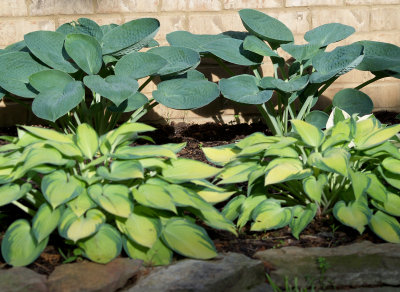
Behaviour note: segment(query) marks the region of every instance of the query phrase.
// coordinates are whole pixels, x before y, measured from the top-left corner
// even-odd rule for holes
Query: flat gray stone
[[[268,285],[265,284],[265,274],[262,262],[249,258],[241,254],[229,253],[212,260],[206,261],[189,259],[180,261],[175,264],[165,267],[158,268],[151,272],[148,276],[140,278],[136,285],[125,291],[132,292],[161,292],[174,291],[185,292],[194,291],[198,292],[221,291],[237,292],[250,291],[255,292],[268,291]]]
[[[379,244],[374,244],[367,241],[362,242],[335,248],[321,248],[317,247],[313,248],[286,247],[279,249],[273,249],[257,252],[255,257],[265,262],[267,266],[272,267],[270,274],[273,281],[279,286],[283,286],[286,275],[293,284],[294,277],[298,277],[298,283],[300,287],[310,287],[311,281],[316,287],[329,286],[337,288],[344,287],[361,287],[368,286],[372,287],[389,286],[400,286],[400,244],[393,244],[389,243]],[[323,258],[326,263],[326,272],[321,274],[321,268],[318,267],[318,258]]]
[[[48,278],[48,283],[49,291],[54,292],[108,292],[115,291],[125,285],[128,279],[136,275],[141,267],[142,261],[134,260],[127,258],[118,258],[104,265],[88,262],[75,263],[58,266]]]
[[[0,291],[5,292],[21,292],[26,291],[33,292],[47,292],[48,290],[46,284],[46,276],[37,273],[24,267],[17,267],[9,269],[0,269]]]

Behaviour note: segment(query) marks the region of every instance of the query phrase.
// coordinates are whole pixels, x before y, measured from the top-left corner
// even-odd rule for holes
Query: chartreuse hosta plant
[[[230,200],[223,210],[223,214],[230,220],[237,220],[239,229],[252,220],[251,230],[258,231],[276,229],[289,225],[293,234],[297,239],[301,232],[317,214],[333,214],[338,221],[357,230],[362,233],[367,226],[380,237],[387,241],[400,243],[400,224],[398,220],[400,216],[400,144],[397,135],[400,130],[400,125],[388,126],[382,125],[374,116],[364,117],[359,119],[355,116],[345,119],[341,110],[334,109],[331,121],[334,125],[323,131],[311,124],[300,120],[291,120],[294,131],[291,136],[266,136],[261,133],[256,133],[234,144],[213,148],[203,148],[208,159],[215,164],[224,166],[223,171],[217,175],[217,185],[222,187],[247,182],[247,194],[241,194]]]
[[[24,100],[17,97],[33,99],[32,106],[33,113],[40,118],[51,122],[68,132],[75,132],[77,126],[82,123],[87,123],[93,126],[98,133],[103,134],[114,127],[123,112],[133,112],[130,121],[136,121],[157,103],[152,97],[149,101],[140,91],[157,76],[166,81],[159,84],[157,99],[166,99],[165,103],[174,105],[175,97],[186,98],[188,108],[202,106],[219,96],[219,91],[217,85],[206,80],[204,75],[194,69],[200,62],[200,55],[195,51],[187,48],[169,47],[154,47],[158,45],[154,38],[160,26],[158,19],[148,18],[136,19],[119,26],[114,24],[100,26],[90,19],[80,18],[77,22],[67,23],[61,26],[55,31],[37,31],[26,34],[23,41],[10,46],[0,52],[0,99],[8,92],[6,97],[28,106]],[[201,104],[192,101],[200,96],[203,100]],[[145,47],[153,47],[144,53],[138,51]]]
[[[381,78],[391,76],[399,79],[400,65],[400,48],[392,44],[372,41],[362,41],[347,45],[337,47],[331,51],[327,51],[327,45],[343,40],[355,32],[353,27],[337,23],[329,23],[310,30],[304,36],[306,44],[295,44],[293,34],[283,23],[261,12],[250,9],[242,9],[239,13],[244,26],[249,33],[228,32],[217,35],[197,35],[184,31],[173,32],[167,35],[167,39],[171,46],[186,47],[198,51],[202,56],[214,58],[232,77],[219,80],[219,88],[223,96],[236,102],[256,105],[272,132],[279,135],[286,134],[290,131],[289,119],[298,119],[305,120],[321,128],[325,125],[328,116],[325,112],[317,111],[311,111],[318,99],[331,84],[340,76],[355,68],[359,70],[372,72],[375,77],[354,88],[340,90],[333,99],[333,105],[342,109],[351,114],[356,113],[363,115],[370,113],[373,107],[371,99],[364,93],[359,90],[368,84]],[[274,77],[263,77],[260,67],[266,56],[273,63]],[[226,66],[226,62],[249,67],[252,74],[236,75]],[[174,105],[170,104],[171,107],[180,108],[188,102],[184,99],[176,100]],[[291,56],[291,60],[286,60],[281,56],[283,51]],[[271,100],[272,94],[276,93],[276,103]],[[159,97],[160,103],[165,102]]]
[[[144,260],[147,264],[162,265],[170,263],[173,252],[192,258],[207,259],[217,256],[215,247],[204,229],[196,223],[196,217],[211,227],[236,233],[234,225],[211,205],[221,197],[226,197],[233,194],[213,185],[205,179],[216,175],[221,170],[197,161],[177,158],[176,154],[185,144],[177,144],[130,146],[133,141],[147,136],[139,136],[141,132],[152,131],[152,127],[139,123],[128,123],[100,137],[88,124],[82,124],[77,127],[76,134],[62,134],[54,130],[31,127],[19,128],[18,138],[8,138],[11,143],[0,148],[0,206],[12,204],[26,212],[26,218],[19,218],[9,226],[2,240],[1,249],[3,257],[8,264],[15,266],[28,265],[36,259],[47,245],[50,236],[61,236],[68,243],[77,247],[82,255],[95,262],[106,263],[120,254],[122,249],[132,258]]]

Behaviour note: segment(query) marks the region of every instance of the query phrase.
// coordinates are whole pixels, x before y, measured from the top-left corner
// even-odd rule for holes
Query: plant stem
[[[129,120],[129,122],[135,122],[137,121],[146,114],[149,113],[147,112],[159,104],[154,99],[150,99],[149,103],[136,110],[131,116]]]
[[[140,92],[152,81],[153,77],[151,76],[139,87],[138,92]]]
[[[266,122],[268,127],[272,132],[275,135],[283,136],[282,131],[279,125],[278,124],[270,106],[265,104],[259,104],[261,105],[257,105],[256,104],[257,108],[263,117]]]
[[[313,96],[311,95],[309,96],[308,96],[305,102],[302,106],[296,118],[299,119],[303,119],[303,117],[307,110],[309,106],[312,102],[313,100]]]
[[[213,56],[213,57],[216,61],[226,72],[232,76],[234,76],[235,75],[233,71],[230,69],[229,68],[229,67],[224,64],[224,63],[220,58]]]
[[[28,214],[32,216],[35,216],[36,212],[28,207],[27,207],[21,203],[17,201],[12,201],[11,203],[13,204]]]
[[[6,95],[8,96],[5,97],[17,103],[22,105],[28,109],[32,108],[26,103],[18,99],[11,96]]]
[[[337,78],[332,78],[321,88],[322,89],[318,91],[317,95],[318,97],[321,96],[324,91],[339,77],[335,77]]]
[[[368,85],[369,84],[374,82],[380,79],[381,79],[381,77],[375,76],[375,77],[365,82],[354,88],[354,89],[358,90]]]

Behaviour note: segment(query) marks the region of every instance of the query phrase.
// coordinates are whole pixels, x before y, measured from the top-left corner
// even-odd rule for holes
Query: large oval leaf
[[[83,240],[78,243],[79,247],[83,250],[83,255],[92,261],[104,264],[109,262],[115,258],[120,254],[122,247],[122,241],[121,236],[117,230],[112,226],[108,224],[103,224],[99,229],[96,234],[88,238]]]
[[[394,125],[392,126],[391,126],[379,129],[380,130],[366,132],[365,135],[362,136],[358,134],[358,130],[359,128],[357,126],[357,136],[359,136],[359,139],[355,139],[354,141],[356,145],[356,148],[362,150],[374,147],[381,144],[385,142],[389,139],[391,138],[399,132],[400,132],[400,125]],[[357,125],[359,124],[361,123],[357,123]]]
[[[47,238],[57,227],[62,214],[64,209],[62,206],[53,210],[49,204],[45,203],[41,205],[41,206],[35,215],[32,222],[32,231],[38,243]]]
[[[400,243],[400,224],[395,218],[380,211],[377,211],[371,218],[369,225],[373,232],[384,240],[393,243]]]
[[[298,61],[301,62],[309,59],[316,55],[316,54],[320,52],[320,46],[317,44],[312,43],[310,44],[296,45],[292,43],[288,43],[290,44],[284,44],[280,47],[292,56]]]
[[[106,55],[110,54],[118,56],[127,54],[133,51],[138,51],[149,43],[154,37],[159,30],[160,24],[158,20],[153,18],[142,18],[140,19],[133,20],[122,25],[118,26],[111,30],[103,36],[102,42],[102,46],[103,54]]]
[[[214,147],[203,147],[202,150],[205,155],[207,159],[207,160],[216,165],[221,166],[222,166],[233,160],[236,156],[238,152],[238,151],[235,146],[235,144],[228,144],[230,145],[225,145]]]
[[[99,140],[98,136],[96,132],[89,124],[83,123],[78,126],[76,130],[76,137],[75,135],[76,140],[76,144],[82,152],[86,158],[90,159],[94,158],[93,157],[96,153],[99,147]]]
[[[75,215],[78,217],[82,216],[87,210],[97,207],[97,205],[90,197],[87,193],[87,189],[84,189],[81,194],[77,197],[67,202],[68,207],[75,213]]]
[[[351,202],[347,205],[344,201],[340,201],[335,204],[333,209],[333,213],[336,219],[343,224],[351,227],[357,230],[361,234],[365,230],[365,226],[369,223],[372,213],[368,206],[362,202],[357,201]]]
[[[203,179],[211,177],[216,175],[221,170],[206,164],[199,161],[188,159],[182,158],[178,158],[180,159],[171,160],[171,164],[162,171],[162,174],[165,179],[184,181],[188,181],[196,179]]]
[[[232,221],[236,219],[240,214],[242,205],[246,199],[247,198],[243,195],[240,195],[235,197],[228,202],[228,204],[226,204],[221,213],[227,219]]]
[[[5,184],[0,186],[0,206],[3,206],[21,198],[22,197],[30,191],[32,187],[30,183],[25,183],[21,186],[17,184]]]
[[[254,76],[245,74],[232,77],[228,79],[221,79],[219,82],[219,86],[222,93],[225,97],[231,100],[242,103],[251,104],[262,104],[268,101],[272,97],[273,91],[271,90],[260,90],[259,85],[258,79]]]
[[[94,21],[90,19],[86,18],[80,18],[76,21],[70,22],[71,23],[66,23],[58,27],[56,31],[61,33],[65,35],[72,34],[77,34],[77,33],[91,36],[95,38],[100,42],[103,36],[103,29]],[[112,24],[110,26],[114,27]]]
[[[325,151],[322,156],[320,153],[313,153],[309,156],[308,163],[313,166],[325,171],[338,173],[348,178],[349,168],[349,163],[350,155],[345,149],[339,148],[331,148]]]
[[[24,38],[26,44],[31,52],[39,59],[44,63],[50,67],[69,73],[73,73],[77,71],[77,69],[72,63],[68,61],[68,58],[63,51],[64,47],[64,43],[65,37],[62,33],[50,31],[35,31],[25,35]]]
[[[251,35],[250,35],[245,38],[243,45],[243,49],[250,51],[262,56],[266,56],[271,57],[269,56],[278,57],[280,56],[274,51],[262,40],[255,36]]]
[[[33,74],[29,77],[29,81],[30,85],[34,87],[38,91],[40,92],[54,90],[58,90],[62,91],[69,83],[75,80],[68,74],[62,71],[56,70],[44,70]]]
[[[365,56],[363,60],[357,67],[358,70],[369,71],[378,71],[387,70],[391,68],[400,64],[400,47],[393,44],[381,42],[371,41],[362,41],[358,42],[364,47],[364,52]]]
[[[130,240],[123,236],[123,246],[125,251],[130,258],[142,260],[144,264],[152,266],[167,265],[171,263],[173,252],[159,239],[155,242],[151,249],[149,249],[134,242]]]
[[[219,96],[220,92],[217,85],[215,83],[204,80],[192,80],[181,78],[180,79],[176,79],[164,81],[159,84],[157,90],[153,92],[153,96],[156,101],[168,107],[176,109],[191,109],[203,107],[213,101]]]
[[[313,204],[308,204],[306,207],[298,205],[292,208],[292,212],[293,216],[292,220],[289,225],[290,229],[291,227],[292,234],[295,238],[299,239],[299,235],[308,225],[313,219],[315,217],[317,210],[317,205],[312,203]]]
[[[272,199],[268,199],[259,204],[254,210],[252,216],[254,222],[251,227],[251,231],[261,231],[281,228],[287,225],[291,222],[292,218],[292,213],[290,209],[281,207],[279,202]]]
[[[162,238],[168,247],[180,254],[184,256],[199,259],[209,259],[217,256],[216,250],[212,242],[204,229],[184,219],[178,218],[169,220],[165,226],[162,233]]]
[[[230,37],[222,34],[215,35],[211,35],[203,34],[204,35],[195,34],[185,31],[174,31],[174,32],[167,34],[166,38],[168,42],[171,46],[180,47],[184,47],[189,48],[198,52],[199,53],[205,53],[207,52],[202,46],[219,39],[224,38],[228,38]]]
[[[100,45],[96,39],[88,35],[80,34],[68,34],[65,39],[65,49],[69,55],[82,70],[88,74],[97,74],[100,70],[102,66],[102,51]]]
[[[305,122],[306,122],[315,126],[320,129],[325,129],[329,118],[329,115],[323,111],[313,110],[305,116]]]
[[[108,107],[108,111],[109,110],[113,112],[131,112],[143,106],[148,103],[148,101],[147,97],[143,94],[139,92],[135,92],[137,93],[132,94],[117,107],[114,105]]]
[[[133,52],[123,57],[116,63],[114,71],[117,76],[126,76],[133,79],[138,79],[152,75],[156,74],[157,72],[168,64],[168,61],[159,55],[148,52]]]
[[[356,113],[360,116],[363,116],[371,113],[374,105],[370,97],[366,94],[360,91],[355,89],[348,88],[339,91],[335,95],[332,102],[332,105],[341,109],[345,111],[349,114],[352,115]]]
[[[325,47],[330,44],[340,41],[346,38],[351,35],[355,32],[354,28],[350,26],[338,23],[328,23],[315,28],[309,31],[304,35],[304,39],[309,42],[317,45],[320,47]]]
[[[372,204],[377,208],[391,215],[399,217],[400,215],[400,196],[390,192],[388,192],[387,195],[386,201],[382,202],[372,201]]]
[[[323,190],[328,181],[326,175],[322,174],[318,175],[318,180],[313,176],[308,177],[303,180],[303,188],[305,192],[309,197],[311,199],[319,203],[321,202],[321,198]]]
[[[280,44],[292,42],[295,41],[292,32],[282,23],[278,20],[267,15],[259,11],[251,9],[241,9],[239,13],[244,26],[249,32],[274,45],[274,47]]]
[[[177,211],[173,200],[169,193],[161,186],[157,185],[147,184],[143,184],[137,189],[132,189],[132,193],[135,200],[140,204],[144,206],[153,208],[158,209],[171,211],[177,214]]]
[[[398,159],[393,158],[391,157],[387,157],[389,158],[385,158],[382,162],[382,166],[387,170],[391,172],[396,174],[400,174],[400,160]]]
[[[144,178],[143,168],[140,162],[132,160],[125,161],[115,161],[111,163],[110,170],[103,166],[97,167],[97,174],[105,179],[113,181],[117,181],[128,180],[138,178]]]
[[[305,88],[307,85],[309,81],[309,75],[305,75],[300,77],[296,77],[286,81],[279,79],[274,78],[269,80],[270,83],[276,88],[284,92],[292,92],[299,91]],[[260,83],[263,87],[263,83],[262,79]]]
[[[301,120],[291,120],[291,122],[295,131],[301,138],[304,143],[312,147],[319,147],[324,139],[324,135],[322,131],[318,128]]]
[[[48,241],[48,237],[39,243],[38,244],[32,232],[29,222],[23,219],[19,219],[9,226],[2,240],[1,247],[2,255],[4,259],[9,265],[16,266],[24,266],[28,265],[38,258],[41,253],[47,245]]]

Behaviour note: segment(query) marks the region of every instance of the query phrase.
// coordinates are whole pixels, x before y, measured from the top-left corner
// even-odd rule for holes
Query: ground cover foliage
[[[28,219],[18,218],[8,227],[1,244],[3,258],[9,265],[22,266],[32,263],[46,247],[50,236],[60,236],[80,255],[98,263],[106,263],[119,255],[123,249],[129,257],[141,259],[152,266],[171,263],[173,251],[187,257],[206,259],[216,257],[216,249],[201,224],[235,234],[252,220],[251,231],[263,231],[290,226],[293,236],[298,238],[301,232],[317,214],[333,214],[339,222],[362,233],[367,226],[380,237],[389,242],[400,242],[400,225],[398,221],[400,205],[400,175],[399,125],[386,126],[369,114],[373,107],[371,99],[359,89],[383,77],[399,78],[400,48],[386,43],[363,41],[326,51],[328,45],[344,39],[354,32],[354,28],[336,23],[321,26],[305,33],[306,45],[294,45],[292,33],[284,24],[256,10],[243,9],[239,13],[247,33],[229,32],[217,35],[195,35],[185,31],[172,32],[166,36],[170,46],[159,46],[154,39],[160,25],[157,19],[149,18],[137,19],[118,26],[113,24],[100,26],[92,20],[84,18],[62,25],[55,31],[37,31],[25,35],[24,40],[0,51],[0,97],[10,99],[32,108],[33,114],[49,122],[56,130],[24,126],[19,128],[17,137],[0,137],[10,143],[0,147],[0,206],[12,204],[24,211]],[[131,145],[139,139],[154,142],[141,134],[155,129],[137,122],[146,112],[159,103],[174,109],[194,109],[208,104],[222,94],[227,99],[257,106],[274,137],[256,133],[234,144],[213,148],[203,148],[206,156],[216,167],[198,161],[176,157],[185,144]],[[353,69],[371,71],[376,77],[354,88],[342,90],[335,95],[332,106],[323,111],[312,110],[322,93],[339,77]],[[234,76],[227,63],[250,67],[253,73],[220,80],[218,84],[209,81],[197,69],[202,57],[211,57]],[[275,73],[273,77],[263,77],[260,66],[265,56],[271,59]],[[159,80],[151,100],[140,92],[154,79]],[[129,112],[129,121],[114,129],[122,114]],[[278,53],[279,48],[293,56],[292,62],[285,61]],[[277,96],[277,104],[272,103],[272,94]],[[225,204],[221,213],[215,206]]]

